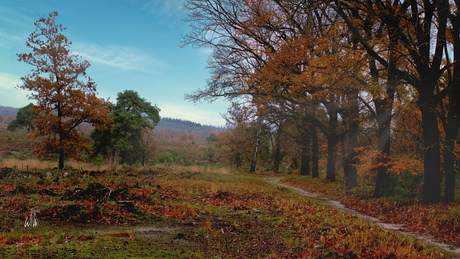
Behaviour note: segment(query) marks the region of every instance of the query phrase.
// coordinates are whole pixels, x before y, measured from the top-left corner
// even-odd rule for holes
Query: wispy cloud
[[[21,84],[22,83],[19,76],[14,75],[12,74],[1,72],[0,73],[0,89],[14,89],[15,87],[16,86]]]
[[[27,38],[27,36],[23,37],[17,34],[13,34],[2,30],[0,28],[0,47],[7,49],[13,49],[14,47],[19,45],[22,44],[25,46],[25,42]]]
[[[27,105],[30,101],[27,96],[29,92],[15,88],[15,86],[19,85],[22,83],[19,76],[7,73],[0,72],[0,106],[10,106],[18,108]]]
[[[74,53],[81,56],[86,59],[91,63],[97,63],[117,68],[121,70],[138,70],[150,73],[159,74],[161,69],[167,65],[167,64],[143,52],[139,49],[135,47],[115,45],[101,46],[95,44],[81,43],[77,43],[73,45]]]
[[[0,4],[0,46],[7,49],[14,48],[17,44],[21,44],[25,47],[25,42],[29,34],[33,31],[34,27],[34,19],[24,14],[23,12],[12,9]]]
[[[6,6],[1,6],[0,11],[0,20],[4,26],[5,25],[7,24],[11,26],[14,25],[15,27],[26,28],[32,25],[33,25],[33,20],[32,18],[25,15],[20,12],[14,10],[10,8],[4,7]]]
[[[178,11],[182,11],[182,7],[184,0],[127,0],[129,3],[140,6],[143,10],[145,10],[150,14],[158,14],[166,16],[170,16],[175,15]]]

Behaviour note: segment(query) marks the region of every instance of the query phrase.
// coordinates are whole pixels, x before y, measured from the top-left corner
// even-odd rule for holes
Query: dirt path
[[[460,247],[458,247],[441,242],[436,241],[434,237],[430,235],[413,232],[404,229],[402,225],[396,224],[385,223],[377,218],[370,216],[362,214],[352,209],[348,208],[343,204],[341,202],[324,197],[304,190],[300,188],[285,184],[281,183],[276,179],[269,179],[267,181],[273,184],[281,186],[292,189],[298,192],[302,195],[315,199],[319,200],[325,203],[338,209],[357,216],[361,218],[365,219],[383,227],[389,230],[392,230],[400,234],[407,235],[411,236],[415,238],[450,252],[459,255],[456,257],[460,257]]]

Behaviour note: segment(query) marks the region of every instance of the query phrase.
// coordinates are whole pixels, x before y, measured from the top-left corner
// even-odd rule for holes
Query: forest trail
[[[457,258],[460,258],[460,247],[458,247],[441,242],[437,241],[433,236],[427,234],[423,234],[410,231],[405,229],[402,225],[398,224],[384,223],[379,219],[371,216],[365,215],[360,213],[355,210],[348,208],[343,204],[339,201],[335,200],[313,193],[307,191],[300,188],[285,184],[279,183],[279,179],[267,179],[266,181],[273,184],[295,190],[304,196],[319,200],[327,204],[345,212],[351,214],[355,215],[361,218],[369,221],[373,223],[381,226],[388,230],[392,230],[400,234],[407,235],[411,236],[415,238],[447,251],[458,255]]]

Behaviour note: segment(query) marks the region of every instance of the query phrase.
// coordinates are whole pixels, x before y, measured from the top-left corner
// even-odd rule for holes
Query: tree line
[[[327,142],[326,179],[336,179],[336,161],[341,158],[347,189],[357,186],[357,169],[367,161],[368,168],[376,172],[374,197],[382,197],[390,194],[392,174],[410,170],[424,175],[423,201],[428,204],[454,200],[456,159],[454,152],[460,126],[460,27],[459,2],[451,0],[429,1],[412,0],[400,1],[341,0],[325,1],[288,0],[186,0],[184,6],[189,12],[187,19],[192,31],[183,38],[182,45],[211,48],[213,53],[209,61],[210,76],[205,87],[185,96],[192,101],[226,98],[236,103],[244,122],[252,131],[253,164],[255,164],[263,130],[271,132],[274,170],[282,154],[282,140],[292,136],[300,144],[301,164],[305,167],[312,161],[313,175],[317,175],[318,153],[318,137],[324,137]],[[237,136],[241,122],[236,118],[230,130]],[[375,134],[375,141],[366,142],[370,134]],[[419,148],[408,140],[423,142]],[[234,158],[238,166],[238,150]],[[414,149],[402,151],[412,145]],[[392,155],[398,149],[398,157]],[[445,181],[441,191],[443,176]]]

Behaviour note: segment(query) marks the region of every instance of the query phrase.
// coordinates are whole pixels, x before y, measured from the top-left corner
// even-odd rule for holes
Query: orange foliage
[[[36,130],[27,137],[41,140],[35,144],[35,154],[39,156],[48,156],[58,152],[70,158],[81,159],[82,152],[89,152],[90,139],[83,136],[78,127],[81,123],[88,122],[99,128],[105,128],[111,121],[108,108],[111,104],[103,99],[99,99],[96,95],[96,85],[89,76],[87,82],[80,81],[79,76],[86,77],[86,70],[90,65],[88,61],[79,62],[79,57],[71,54],[69,48],[71,44],[65,36],[61,34],[64,29],[61,25],[54,24],[58,12],[50,13],[50,18],[42,18],[35,22],[36,30],[28,38],[27,44],[34,52],[18,54],[20,60],[35,67],[32,74],[22,77],[23,84],[20,88],[32,91],[31,97],[38,102],[33,106],[32,112],[40,114],[34,122]]]
[[[379,168],[386,168],[387,172],[393,174],[399,175],[405,172],[408,172],[415,175],[423,173],[423,160],[413,153],[401,154],[394,155],[389,157],[378,151],[374,149],[366,150],[362,150],[365,148],[360,148],[361,151],[359,156],[358,156],[360,163],[357,167],[360,172],[367,173],[374,173]],[[376,162],[378,161],[388,161],[386,162]]]

